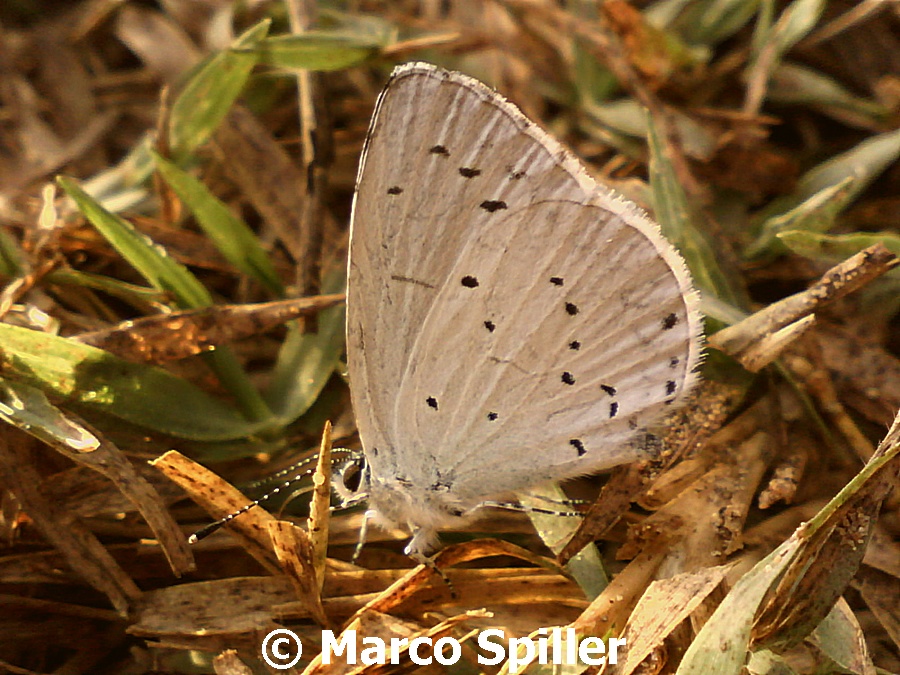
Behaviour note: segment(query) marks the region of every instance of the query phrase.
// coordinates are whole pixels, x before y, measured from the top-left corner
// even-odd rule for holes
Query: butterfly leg
[[[368,510],[364,513],[361,526],[360,527],[358,541],[351,560],[354,564],[358,561],[365,543],[367,536],[369,522],[377,516],[377,512],[373,510]]]
[[[492,507],[516,512],[541,514],[565,517],[579,517],[584,516],[584,513],[579,511],[566,511],[550,509],[535,506],[525,505],[514,502],[500,502],[487,500],[480,503],[478,507]],[[556,503],[562,506],[568,506],[584,502],[581,500],[569,500],[556,502],[542,497],[535,497],[551,503]]]
[[[427,567],[440,577],[447,586],[453,598],[457,598],[458,594],[452,582],[446,575],[437,565],[433,557],[427,555],[422,551],[433,548],[435,536],[432,530],[422,528],[413,531],[413,536],[411,540],[404,550],[404,553],[414,561]]]

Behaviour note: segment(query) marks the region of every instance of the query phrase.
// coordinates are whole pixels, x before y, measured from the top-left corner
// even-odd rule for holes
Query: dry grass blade
[[[126,359],[151,363],[160,363],[180,359],[213,350],[219,345],[259,335],[300,317],[312,315],[342,302],[345,296],[337,294],[307,298],[291,299],[264,303],[214,307],[207,309],[184,311],[129,321],[112,328],[79,335],[76,339],[80,342],[100,348]]]
[[[332,466],[332,426],[330,422],[326,422],[321,441],[316,469],[313,478],[314,491],[310,504],[310,514],[307,525],[312,555],[312,560],[318,592],[321,593],[324,582],[327,555],[330,514]]]
[[[194,561],[177,524],[171,516],[161,495],[130,461],[124,452],[97,430],[72,413],[65,414],[49,402],[43,394],[29,387],[5,383],[0,415],[6,423],[11,424],[45,443],[59,454],[107,479],[117,491],[120,502],[139,511],[153,532],[174,573],[179,576],[194,570]],[[76,504],[69,504],[70,514],[82,516],[84,507],[89,508],[89,501],[83,494]],[[52,479],[47,482],[46,496],[51,496],[60,483]],[[107,492],[104,501],[116,502]]]
[[[729,570],[727,566],[710,567],[698,573],[686,573],[662,580],[654,581],[647,589],[634,609],[622,634],[629,647],[625,663],[616,671],[622,675],[631,675],[665,640],[686,619],[723,583]]]
[[[214,149],[219,156],[229,160],[222,163],[231,178],[259,211],[268,225],[279,237],[295,260],[303,260],[304,250],[300,242],[301,235],[296,226],[296,215],[303,207],[305,200],[296,186],[304,184],[304,172],[258,119],[243,107],[238,106],[231,111],[214,138]]]
[[[275,552],[282,569],[291,581],[300,599],[309,606],[312,618],[322,627],[328,627],[329,623],[322,605],[321,592],[316,570],[313,563],[313,550],[308,536],[304,530],[286,521],[276,521],[269,525],[269,534],[272,540]]]
[[[202,466],[193,462],[176,451],[170,451],[151,462],[153,466],[179,485],[190,497],[202,506],[215,518],[221,518],[234,513],[250,503],[240,492],[215,474]],[[229,521],[228,526],[238,536],[246,550],[270,571],[278,571],[279,567],[268,531],[276,522],[274,517],[260,507],[254,507],[242,515]]]
[[[369,611],[384,613],[404,604],[426,586],[438,584],[442,596],[450,598],[451,589],[435,570],[425,565],[419,565],[407,573],[357,612],[357,616]],[[434,564],[441,570],[469,561],[491,556],[505,555],[524,560],[543,567],[556,567],[553,563],[516,546],[497,540],[482,539],[445,548],[434,558]],[[449,574],[448,579],[453,583],[453,575]]]
[[[27,512],[45,537],[59,550],[65,553],[67,563],[72,570],[91,585],[105,595],[114,608],[123,615],[127,614],[129,606],[142,594],[135,583],[115,561],[107,550],[89,530],[75,519],[70,518],[58,505],[48,502],[40,490],[41,478],[30,454],[28,444],[23,442],[21,433],[3,425],[0,430],[0,475],[6,488],[15,496],[22,509]]]
[[[777,353],[761,355],[759,343],[793,323],[814,312],[819,308],[861,288],[900,264],[900,260],[883,245],[876,244],[828,271],[821,280],[805,291],[775,303],[753,315],[740,324],[722,330],[710,339],[710,345],[741,359],[745,366],[752,370],[746,361],[753,365],[765,364],[777,357]],[[778,342],[764,341],[763,345],[770,349],[782,350],[788,345],[781,335]],[[788,337],[795,338],[801,333],[793,333]],[[809,327],[804,325],[803,332]]]
[[[447,634],[455,625],[486,615],[482,612],[472,612],[447,619],[430,628],[424,628],[406,623],[389,615],[369,611],[350,622],[344,631],[335,641],[340,644],[347,642],[347,638],[352,638],[354,646],[348,648],[359,654],[363,648],[363,639],[368,638],[380,639],[390,644],[392,638],[404,638],[410,642],[417,637],[437,638]],[[353,668],[347,664],[333,663],[330,659],[326,662],[320,653],[303,672],[305,675],[358,672],[368,675],[396,672],[400,669],[394,667],[390,664],[407,662],[406,657],[407,646],[396,653],[392,652],[386,655],[385,664],[374,663],[360,668]]]

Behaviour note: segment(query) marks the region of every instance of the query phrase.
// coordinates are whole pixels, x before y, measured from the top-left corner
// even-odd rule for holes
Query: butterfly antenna
[[[275,473],[255,481],[246,484],[244,489],[253,489],[261,487],[287,475],[294,475],[299,472],[304,470],[311,464],[317,461],[318,453],[294,463],[287,467]]]
[[[194,544],[203,539],[244,513],[275,496],[313,473],[310,469],[285,481],[262,496],[231,513],[205,526],[188,537],[188,544]],[[316,454],[280,471],[267,479],[256,482],[256,485],[264,484],[272,479],[292,473],[309,464],[319,456]],[[343,455],[352,453],[353,451],[341,448],[332,451]],[[303,492],[295,490],[288,499],[291,500]]]
[[[252,501],[244,506],[209,524],[189,536],[188,541],[189,544],[194,544],[208,536],[239,516],[245,513],[254,507],[273,497],[297,482],[310,475],[313,471],[306,471],[302,475],[296,476],[276,487],[261,497]]]
[[[286,475],[293,474],[304,469],[309,465],[318,462],[319,453],[315,453],[277,472],[259,480],[249,483],[244,487],[251,489],[263,486]],[[344,448],[334,448],[332,451],[332,457],[352,454],[354,451]]]

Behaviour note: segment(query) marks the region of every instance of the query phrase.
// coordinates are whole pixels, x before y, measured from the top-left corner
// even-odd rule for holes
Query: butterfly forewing
[[[592,180],[567,152],[494,92],[471,78],[415,63],[397,70],[380,100],[367,141],[354,206],[348,291],[348,368],[361,437],[374,475],[400,475],[415,485],[444,484],[462,499],[473,499],[614,466],[639,456],[641,432],[690,388],[699,356],[700,321],[684,263],[637,207],[616,198]]]

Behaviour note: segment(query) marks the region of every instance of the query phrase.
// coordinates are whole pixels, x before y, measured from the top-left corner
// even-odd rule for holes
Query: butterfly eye
[[[366,464],[364,457],[359,457],[348,463],[343,469],[341,473],[341,480],[343,487],[352,493],[358,492],[361,486],[362,479]]]

